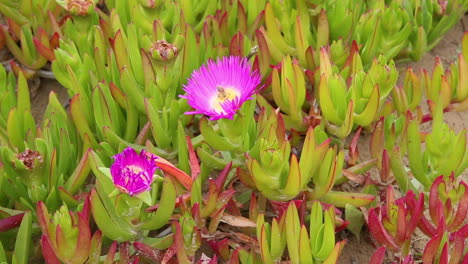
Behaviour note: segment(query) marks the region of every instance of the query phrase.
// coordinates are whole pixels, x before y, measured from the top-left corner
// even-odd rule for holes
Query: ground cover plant
[[[370,240],[374,247],[369,263],[468,263],[468,222],[468,185],[460,176],[468,169],[467,131],[455,132],[444,120],[445,113],[468,111],[468,32],[460,40],[459,56],[448,66],[437,59],[433,70],[397,69],[399,63],[423,58],[468,11],[468,1],[402,0],[398,1],[328,0],[179,0],[36,0],[0,1],[0,54],[3,63],[0,67],[0,263],[340,263],[340,255],[351,236]],[[47,107],[39,118],[32,113],[32,94],[37,81],[55,79],[67,92],[69,100],[64,105],[54,91],[49,94]],[[358,142],[366,139],[371,158],[361,156]],[[416,241],[422,241],[422,248],[413,247]]]

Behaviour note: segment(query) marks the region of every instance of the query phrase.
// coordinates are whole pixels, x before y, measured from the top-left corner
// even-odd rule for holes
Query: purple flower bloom
[[[210,116],[210,120],[215,120],[223,118],[233,119],[236,112],[246,100],[252,99],[252,95],[256,93],[256,89],[261,81],[260,75],[256,72],[252,72],[251,67],[246,58],[231,56],[216,60],[216,62],[210,59],[205,65],[201,66],[198,70],[194,71],[188,81],[187,85],[184,85],[185,96],[180,96],[187,99],[189,105],[195,109],[195,111],[186,112],[186,114],[203,114]]]
[[[124,152],[118,154],[113,157],[115,161],[112,165],[110,169],[114,185],[120,190],[125,193],[127,193],[132,196],[140,193],[149,190],[152,183],[155,170],[158,168],[155,162],[156,156],[150,153],[145,152],[143,149],[139,155],[138,155],[134,149],[128,147],[122,151]]]

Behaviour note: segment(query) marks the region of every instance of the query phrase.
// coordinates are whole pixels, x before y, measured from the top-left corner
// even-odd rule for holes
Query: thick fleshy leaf
[[[384,260],[385,256],[386,249],[383,245],[382,247],[378,248],[371,257],[370,261],[369,259],[369,264],[382,264]]]
[[[31,212],[27,211],[24,215],[20,226],[18,231],[13,254],[13,258],[16,258],[18,264],[27,264],[29,261],[30,252],[32,244],[31,236],[32,228],[32,217]]]
[[[321,260],[329,259],[328,258],[332,252],[335,246],[335,238],[334,233],[335,235],[334,213],[332,213],[334,209],[333,207],[329,208],[330,209],[324,212],[323,229],[323,234],[321,234],[323,240],[321,241],[320,250],[313,255],[318,259]]]
[[[468,211],[468,183],[467,185],[464,181],[460,182],[460,187],[462,187],[463,185],[464,192],[463,196],[459,200],[457,209],[456,213],[453,217],[451,223],[448,224],[448,229],[452,231],[453,230],[454,230],[463,224],[467,217]]]
[[[270,247],[270,251],[271,255],[274,260],[280,260],[284,252],[284,250],[286,246],[286,233],[284,232],[285,228],[284,224],[285,224],[284,218],[282,218],[279,222],[275,219],[272,220],[271,231]]]
[[[39,225],[42,231],[43,235],[50,236],[51,236],[51,230],[49,230],[50,226],[50,216],[47,209],[46,205],[41,201],[40,200],[37,204],[36,209],[36,213],[38,220]],[[54,238],[48,238],[51,239],[56,239]]]
[[[73,259],[77,260],[81,260],[84,262],[88,257],[90,249],[91,243],[90,245],[91,239],[91,231],[89,223],[90,211],[90,202],[89,197],[87,197],[81,211],[82,212],[78,212],[78,236],[77,241],[75,247],[75,253]]]
[[[373,120],[374,122],[374,119],[377,113],[379,107],[380,97],[379,89],[378,85],[375,85],[369,98],[366,106],[364,110],[360,113],[356,114],[354,119],[356,124],[360,125],[364,127],[369,126]]]
[[[302,149],[301,156],[299,163],[300,170],[302,179],[303,179],[302,185],[303,187],[307,185],[311,178],[313,178],[315,174],[320,167],[320,164],[329,147],[331,139],[326,140],[317,146],[315,138],[315,133],[313,128],[309,128],[306,135]]]
[[[100,262],[102,242],[102,232],[98,229],[93,235],[90,242],[90,247],[88,263],[91,264],[99,264]]]
[[[180,222],[176,222],[174,223],[175,227],[175,242],[174,244],[176,252],[177,258],[178,263],[184,264],[188,264],[192,262],[188,259],[187,253],[185,249],[184,237],[183,236],[182,228],[179,223]]]
[[[440,247],[440,244],[443,238],[443,234],[444,230],[443,229],[443,225],[440,225],[437,231],[437,234],[431,238],[427,244],[423,252],[422,259],[423,263],[433,263]]]
[[[446,242],[443,247],[439,258],[439,264],[448,264],[449,259],[448,250],[448,246],[449,246],[447,242]]]
[[[299,263],[299,255],[300,255],[298,242],[300,239],[300,231],[301,227],[297,210],[296,206],[294,202],[290,202],[287,210],[286,215],[285,223],[287,236],[286,235],[288,252],[291,260],[294,263]]]
[[[219,174],[215,180],[216,186],[219,193],[223,190],[228,176],[230,171],[231,171],[232,166],[232,162],[231,162],[227,164]]]
[[[430,180],[427,177],[423,168],[422,160],[421,143],[421,139],[418,126],[418,122],[415,118],[415,120],[410,121],[407,134],[408,152],[408,158],[410,167],[416,179],[420,182],[425,186],[430,186],[431,184]]]
[[[151,100],[144,98],[144,104],[146,111],[147,116],[148,116],[151,127],[151,129],[154,140],[159,148],[166,149],[171,146],[171,142],[173,138],[169,131],[168,131],[167,127],[162,125],[163,114],[157,111],[157,108],[153,104]],[[141,95],[142,99],[143,101],[143,95]]]
[[[201,211],[201,218],[205,218],[212,214],[216,208],[219,196],[219,191],[223,189],[218,188],[215,182],[215,180],[209,178],[208,183],[208,191],[206,195],[206,201]]]
[[[405,207],[403,203],[402,202],[400,203],[396,203],[397,213],[396,211],[397,216],[396,231],[394,238],[395,242],[400,245],[405,242],[406,238],[406,234],[408,233],[409,238],[410,237],[412,233],[410,229],[407,233],[407,215],[410,212],[407,212]]]
[[[380,159],[382,157],[382,153],[384,148],[384,131],[385,133],[384,124],[385,120],[382,116],[375,124],[374,128],[371,135],[370,144],[370,148],[371,156],[374,158]]]
[[[25,214],[26,213],[22,213],[20,214],[14,215],[0,220],[0,232],[4,232],[11,229],[16,227],[20,225]]]
[[[330,93],[330,89],[328,86],[328,78],[326,75],[322,75],[320,79],[319,92],[319,97],[321,109],[323,113],[325,118],[331,122],[337,125],[341,125],[343,123],[343,119],[336,110],[336,107],[333,105],[332,96]]]
[[[453,246],[450,253],[450,264],[461,263],[464,251],[465,243],[465,239],[464,235],[458,232],[455,232],[454,237],[454,241],[452,242]]]
[[[196,179],[200,173],[200,165],[195,151],[194,150],[192,142],[190,138],[191,137],[186,136],[186,140],[188,149],[189,157],[189,161],[191,173],[192,180]]]
[[[332,251],[329,255],[327,259],[322,263],[324,264],[330,264],[337,263],[338,259],[340,255],[341,251],[347,242],[347,240],[343,240],[337,243],[336,244]]]
[[[418,224],[418,228],[425,234],[430,237],[434,237],[437,232],[436,227],[424,216],[422,216]]]
[[[114,240],[121,241],[127,241],[132,239],[136,237],[137,233],[127,224],[129,223],[124,223],[124,219],[117,219],[111,216],[105,207],[100,198],[97,192],[93,189],[91,192],[91,206],[93,217],[96,223],[105,236]]]
[[[259,241],[260,251],[263,263],[267,263],[270,264],[274,263],[272,257],[270,253],[270,239],[269,224],[267,223],[262,225],[260,233]]]
[[[65,186],[66,190],[72,194],[75,194],[78,190],[83,184],[87,178],[89,174],[90,170],[90,168],[88,160],[88,156],[91,149],[90,149],[85,152],[78,165],[73,173],[70,177],[65,184]]]
[[[171,216],[172,216],[175,205],[176,199],[176,191],[174,183],[172,177],[165,177],[163,183],[162,192],[157,211],[149,217],[147,221],[140,226],[144,230],[151,230],[158,229],[167,224]]]
[[[210,125],[208,119],[204,118],[203,117],[200,121],[199,125],[200,127],[200,131],[204,138],[207,143],[212,147],[218,150],[224,150],[228,151],[233,150],[237,148],[237,146],[232,143],[229,139],[216,133],[212,125]]]
[[[236,56],[243,56],[244,54],[243,55],[244,45],[243,47],[244,39],[244,35],[240,32],[239,32],[235,34],[231,40],[230,45],[230,54]]]
[[[411,217],[408,223],[406,231],[406,239],[409,239],[414,232],[419,223],[421,218],[423,217],[424,209],[424,194],[421,192],[416,202],[415,200],[415,196],[411,191],[405,196],[413,201],[407,201],[406,203],[410,205],[409,208],[411,215]],[[408,195],[410,192],[411,192],[411,195]]]
[[[84,141],[88,140],[86,138],[90,139],[93,147],[95,149],[97,148],[98,144],[92,132],[86,119],[85,113],[83,112],[82,107],[80,100],[81,96],[80,94],[75,94],[71,100],[70,105],[70,111],[74,122],[83,141]]]
[[[58,193],[60,197],[61,200],[67,204],[67,206],[71,208],[75,207],[79,205],[79,200],[61,186],[59,187],[58,188]]]
[[[310,242],[307,231],[306,227],[303,224],[301,227],[299,240],[298,242],[300,250],[299,261],[299,263],[313,264],[313,258],[314,260],[310,246]]]
[[[139,193],[134,196],[144,202],[146,205],[151,206],[152,204],[152,199],[150,191],[146,191]]]
[[[121,242],[123,243],[119,243],[120,262],[120,264],[129,263],[130,263],[130,254],[129,250],[130,246],[130,242]]]
[[[268,35],[274,43],[274,45],[287,54],[294,52],[294,49],[287,44],[283,36],[282,36],[280,31],[278,30],[277,25],[272,7],[270,3],[267,3],[265,7],[265,22],[267,30]]]
[[[297,157],[293,154],[291,158],[290,166],[286,186],[285,186],[283,191],[282,192],[283,195],[286,195],[290,197],[294,197],[298,195],[301,190],[301,186],[303,185],[303,180],[297,159]]]
[[[332,204],[337,207],[344,208],[346,204],[350,204],[356,207],[364,207],[370,204],[375,198],[373,195],[362,193],[354,193],[334,191],[330,191],[319,199],[321,201],[330,204]]]
[[[193,179],[184,172],[173,165],[173,164],[166,160],[160,157],[157,157],[159,158],[155,160],[157,166],[166,173],[167,173],[175,177],[187,190],[191,190],[191,187]]]
[[[50,242],[48,237],[44,235],[42,235],[40,245],[41,243],[42,253],[42,254],[45,260],[48,264],[59,264],[61,263],[59,259],[58,259]]]
[[[394,241],[387,231],[383,226],[381,217],[379,217],[380,212],[379,208],[371,208],[368,215],[368,224],[369,230],[374,238],[380,243],[395,250],[399,248],[398,245],[396,245]]]
[[[346,204],[345,209],[345,220],[349,222],[350,223],[347,227],[347,229],[351,231],[353,234],[359,238],[360,232],[364,224],[364,218],[362,213],[359,209],[355,207],[350,204]]]
[[[162,251],[153,248],[143,243],[136,241],[137,242],[133,242],[133,246],[140,256],[144,257],[146,259],[150,260],[155,263],[160,263],[162,259],[163,255]]]
[[[55,55],[52,49],[49,48],[47,44],[42,43],[39,39],[35,38],[33,38],[33,41],[36,48],[40,55],[44,57],[48,60],[51,61],[55,60]]]
[[[110,247],[105,260],[104,263],[105,264],[113,264],[114,262],[114,260],[117,249],[118,242],[117,241],[113,241]]]

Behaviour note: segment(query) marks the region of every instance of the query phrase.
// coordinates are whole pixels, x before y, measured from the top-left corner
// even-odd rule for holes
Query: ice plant
[[[424,263],[436,263],[439,259],[439,264],[450,259],[450,263],[461,263],[464,254],[466,254],[465,245],[465,241],[468,236],[468,224],[465,224],[468,210],[468,194],[467,190],[468,186],[464,181],[456,182],[453,172],[449,177],[439,176],[432,185],[429,192],[429,217],[422,215],[418,225],[419,229],[427,235],[430,239],[426,245],[422,258]],[[465,259],[468,259],[468,255],[465,255]]]
[[[158,229],[167,224],[173,212],[176,200],[176,191],[173,177],[180,179],[181,171],[162,158],[143,150],[138,155],[133,148],[127,148],[115,157],[115,161],[111,168],[102,167],[103,163],[95,152],[91,152],[91,168],[96,176],[96,186],[90,193],[91,208],[95,222],[104,236],[119,242],[135,240],[148,230]],[[160,169],[164,177],[152,177],[156,169]],[[181,184],[187,188],[191,186],[191,182],[182,179]],[[148,211],[149,206],[157,204],[157,210]]]
[[[87,197],[80,212],[69,211],[65,203],[58,211],[56,211],[53,215],[49,214],[48,210],[45,204],[41,201],[37,203],[37,214],[39,225],[42,231],[41,241],[42,251],[44,257],[47,263],[60,263],[59,260],[65,263],[81,264],[87,260],[94,243],[101,240],[101,232],[98,231],[92,236],[89,224],[90,203]]]
[[[468,154],[467,150],[467,143],[466,130],[457,133],[446,124],[443,120],[442,100],[439,100],[432,112],[433,119],[432,126],[432,131],[423,138],[420,133],[419,122],[417,119],[410,121],[407,132],[406,137],[408,153],[409,168],[416,179],[424,186],[425,190],[429,190],[432,184],[437,177],[441,175],[448,176],[454,173],[455,177],[459,176],[466,168],[466,158]],[[422,142],[425,142],[425,148],[423,148]]]
[[[236,112],[246,100],[250,100],[256,92],[261,80],[260,75],[252,69],[246,58],[231,56],[227,57],[219,58],[215,61],[211,60],[197,70],[193,72],[184,88],[186,95],[180,97],[188,99],[188,104],[196,110],[187,112],[185,114],[203,114],[210,116],[210,120],[217,120],[223,118],[233,119]]]
[[[301,223],[299,212],[292,201],[289,206],[286,213],[285,220],[286,242],[291,263],[337,263],[340,253],[347,240],[336,242],[335,237],[335,208],[332,206],[325,210],[319,202],[315,201],[312,205],[310,216],[309,232],[304,223]]]
[[[451,233],[459,230],[463,226],[468,214],[468,184],[463,181],[457,182],[453,173],[448,177],[438,176],[431,186],[429,193],[429,217],[422,216],[418,226],[428,237],[433,237],[437,234],[439,225],[442,225],[441,221],[443,221],[447,231]]]
[[[410,251],[411,238],[423,213],[424,207],[424,197],[423,192],[418,196],[411,190],[406,193],[406,195],[401,198],[395,200],[394,190],[390,185],[387,189],[386,197],[386,204],[379,207],[371,208],[368,215],[368,226],[371,234],[379,243],[387,247],[396,253],[401,252],[401,256],[405,257],[409,255]]]
[[[143,150],[138,155],[134,149],[128,147],[113,157],[115,161],[110,168],[113,183],[119,190],[132,196],[148,190],[153,181],[153,177],[154,173],[158,167],[155,162],[156,156]]]

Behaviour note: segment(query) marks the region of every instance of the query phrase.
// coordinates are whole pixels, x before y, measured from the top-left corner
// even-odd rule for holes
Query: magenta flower
[[[231,56],[216,60],[216,62],[210,59],[205,65],[201,66],[198,70],[194,71],[188,81],[187,85],[184,85],[185,96],[180,96],[187,99],[189,105],[196,110],[184,113],[186,114],[202,114],[210,116],[210,120],[215,120],[223,118],[233,119],[236,112],[246,100],[252,99],[252,95],[256,93],[256,89],[261,81],[260,75],[256,72],[252,72],[251,67],[246,58]]]
[[[140,193],[149,190],[152,183],[155,170],[158,168],[155,162],[156,156],[150,153],[145,152],[143,149],[139,155],[138,155],[134,149],[128,147],[122,151],[124,152],[118,154],[113,157],[115,161],[110,168],[112,179],[114,184],[119,190],[132,196]]]

